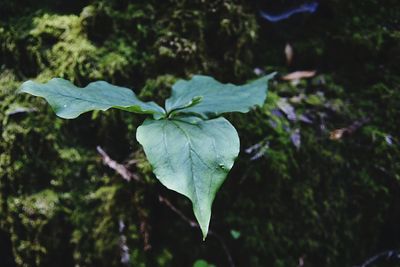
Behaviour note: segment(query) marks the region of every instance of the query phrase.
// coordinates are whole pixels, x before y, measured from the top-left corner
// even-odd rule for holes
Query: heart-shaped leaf
[[[59,78],[55,78],[44,84],[42,84],[31,81],[24,82],[21,87],[21,91],[45,98],[58,116],[67,119],[77,118],[82,113],[94,110],[106,110],[110,108],[116,108],[137,113],[153,114],[157,115],[165,113],[164,109],[153,102],[143,102],[138,99],[132,90],[122,87],[112,85],[104,81],[99,81],[91,83],[83,89],[75,86],[69,81]]]
[[[211,118],[227,112],[240,112],[245,113],[255,106],[262,106],[266,99],[269,80],[274,77],[275,73],[273,73],[256,80],[248,84],[238,86],[231,84],[224,84],[217,81],[211,77],[199,75],[193,76],[191,80],[180,80],[173,85],[172,90],[172,96],[166,100],[165,107],[167,112],[171,113],[175,110],[180,110],[176,113],[198,114],[206,118]],[[187,105],[196,98],[202,98],[196,105]]]
[[[144,149],[146,155],[154,170],[153,170],[160,182],[168,188],[186,196],[192,201],[194,213],[205,239],[208,231],[211,214],[211,209],[216,193],[225,179],[239,152],[240,145],[238,135],[234,127],[224,117],[205,121],[197,119],[180,117],[169,120],[146,120],[137,130],[137,139]]]
[[[242,86],[236,86],[232,84],[223,84],[210,77],[197,75],[188,81],[180,80],[173,86],[172,95],[166,102],[166,111],[154,102],[141,102],[132,91],[126,88],[115,86],[102,81],[91,83],[86,88],[78,88],[68,81],[56,78],[42,85],[28,80],[22,86],[21,91],[45,98],[59,117],[70,119],[90,110],[106,110],[110,108],[117,108],[132,112],[152,114],[154,119],[147,119],[137,130],[137,140],[141,143],[158,179],[168,188],[187,196],[193,204],[193,210],[202,232],[204,239],[207,235],[211,216],[212,203],[218,190],[224,181],[238,154],[240,145],[238,135],[234,127],[223,117],[212,119],[226,112],[247,112],[255,106],[262,106],[267,95],[268,81],[276,74],[274,73]]]

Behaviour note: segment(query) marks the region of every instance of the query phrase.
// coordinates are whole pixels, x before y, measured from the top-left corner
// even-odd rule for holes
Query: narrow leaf
[[[168,188],[187,196],[192,202],[195,216],[200,226],[204,239],[207,235],[211,214],[211,207],[216,194],[232,166],[239,152],[239,138],[235,129],[225,118],[219,118],[205,121],[180,118],[176,118],[172,120],[146,120],[137,130],[137,139],[144,149],[146,155],[154,170],[153,170],[160,182]]]
[[[169,113],[175,110],[180,109],[179,113],[195,114],[199,114],[206,118],[211,118],[227,112],[240,112],[245,113],[255,106],[262,106],[267,96],[268,82],[276,73],[265,76],[245,85],[238,86],[231,84],[223,84],[208,76],[196,75],[190,80],[180,80],[173,85],[172,90],[172,96],[166,100],[166,111]],[[201,97],[201,101],[194,105],[182,109],[196,97]]]
[[[24,82],[21,87],[21,92],[27,93],[45,98],[52,107],[56,114],[61,118],[70,119],[78,117],[82,113],[94,110],[100,110],[104,111],[110,108],[116,108],[136,113],[155,114],[164,114],[165,110],[153,102],[143,102],[138,99],[132,90],[122,87],[112,85],[104,81],[99,81],[91,83],[83,88],[76,87],[69,81],[59,78],[55,78],[44,84],[42,84],[31,81]]]

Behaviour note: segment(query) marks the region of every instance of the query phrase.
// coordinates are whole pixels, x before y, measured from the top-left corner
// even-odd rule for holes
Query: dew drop
[[[66,108],[67,106],[68,105],[64,104],[63,107]]]

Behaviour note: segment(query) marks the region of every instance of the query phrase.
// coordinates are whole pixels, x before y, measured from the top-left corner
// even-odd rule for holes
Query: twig
[[[108,154],[99,146],[97,146],[97,152],[101,155],[103,163],[109,167],[114,170],[123,178],[128,181],[132,180],[132,179],[139,183],[143,183],[142,179],[137,175],[129,170],[123,165],[110,158]],[[150,238],[150,228],[147,221],[147,217],[142,207],[138,203],[134,203],[138,211],[138,215],[140,223],[140,232],[143,238],[144,247],[144,251],[147,251],[151,249]],[[121,245],[122,253],[126,254],[124,251],[125,247]],[[124,236],[125,239],[127,238]]]
[[[102,156],[102,160],[104,164],[113,169],[126,180],[129,181],[132,179],[138,182],[143,183],[139,176],[135,174],[130,171],[123,165],[110,158],[106,152],[99,146],[97,146],[98,153]],[[200,228],[198,224],[194,221],[190,219],[181,211],[177,208],[166,198],[160,195],[158,197],[160,202],[162,203],[175,213],[192,228]],[[209,229],[209,235],[215,237],[221,245],[227,257],[230,267],[235,267],[234,261],[228,248],[226,244],[220,235]],[[146,223],[143,219],[143,213],[139,212],[139,216],[142,222],[140,226],[141,230],[144,240],[145,245],[144,250],[148,250],[152,247],[149,243],[149,235],[147,229]]]
[[[388,250],[375,255],[364,262],[362,265],[356,266],[354,267],[367,267],[376,262],[384,258],[387,260],[396,260],[396,259],[400,261],[400,251],[398,250]]]
[[[113,169],[127,181],[134,180],[138,182],[142,182],[139,176],[138,176],[134,173],[130,171],[123,165],[118,163],[109,157],[109,155],[99,146],[97,146],[97,150],[100,155],[102,156],[102,160],[104,164]]]
[[[151,250],[152,247],[150,241],[150,228],[146,212],[141,208],[143,207],[138,207],[138,214],[140,222],[140,231],[143,238],[144,246],[144,251],[148,251]]]
[[[190,219],[186,216],[177,208],[173,205],[171,203],[168,199],[165,198],[160,195],[159,196],[159,200],[162,204],[163,203],[174,212],[184,221],[190,225],[191,227],[195,228],[199,228],[199,225],[194,221]]]
[[[213,236],[218,240],[222,247],[228,259],[228,261],[231,267],[235,267],[235,265],[233,259],[227,246],[223,239],[220,236],[220,235],[211,230],[209,230],[210,237],[211,236]]]
[[[191,227],[194,228],[200,228],[198,224],[194,221],[190,219],[186,216],[167,199],[160,195],[159,196],[159,201],[164,204],[174,212],[184,221]],[[219,234],[211,230],[209,230],[208,234],[215,237],[221,245],[227,257],[229,263],[231,267],[235,267],[235,265],[233,259],[229,250],[226,244]]]

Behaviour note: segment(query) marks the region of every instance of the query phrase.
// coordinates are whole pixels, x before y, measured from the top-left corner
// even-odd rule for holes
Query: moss
[[[67,254],[69,258],[61,264],[66,267],[71,263],[70,246],[66,243],[62,243],[63,238],[68,235],[68,227],[63,220],[62,212],[60,209],[59,196],[53,191],[49,190],[45,190],[27,197],[9,198],[9,204],[10,214],[8,219],[11,226],[10,230],[16,264],[19,266],[43,266],[55,261],[59,257],[63,257]]]

